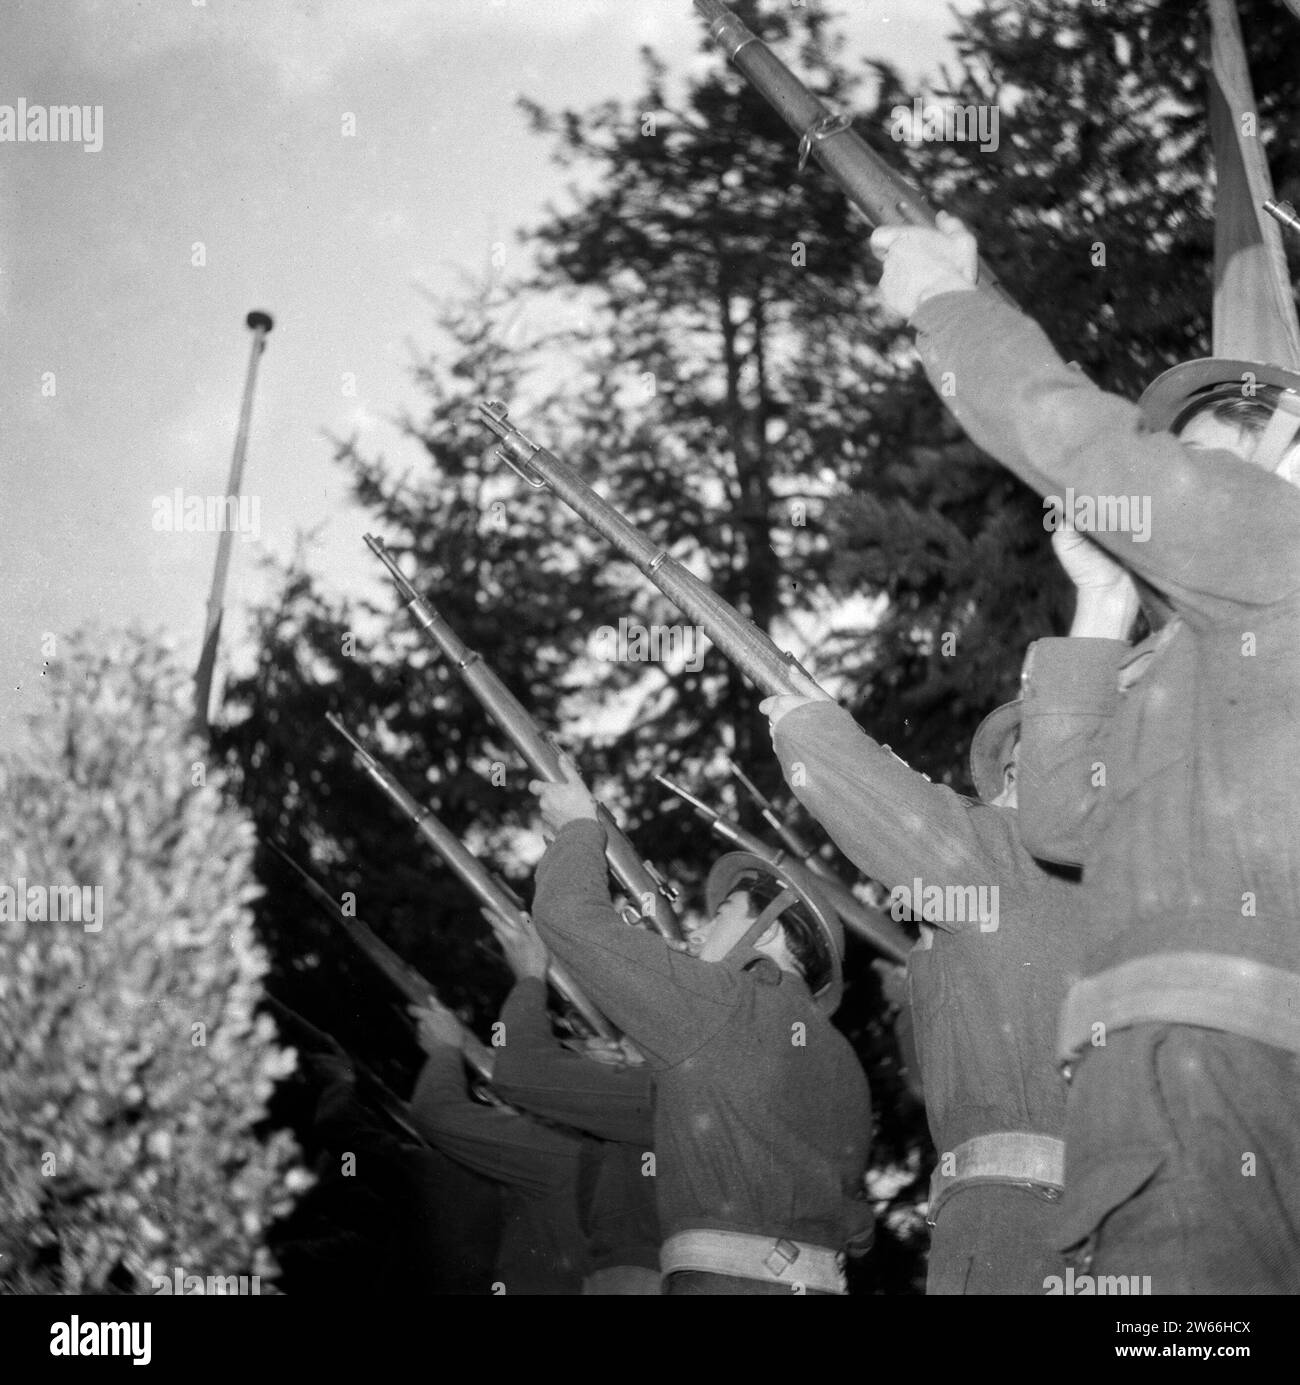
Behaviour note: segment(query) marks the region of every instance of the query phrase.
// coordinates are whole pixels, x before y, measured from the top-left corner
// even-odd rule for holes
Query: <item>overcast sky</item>
[[[259,498],[260,539],[236,541],[226,621],[237,641],[242,614],[259,594],[258,551],[289,555],[296,531],[326,526],[312,564],[337,588],[369,589],[378,581],[324,433],[352,434],[397,465],[420,462],[391,420],[423,407],[408,370],[414,354],[433,340],[421,289],[453,291],[460,270],[485,271],[496,243],[524,256],[511,234],[562,193],[566,175],[550,163],[548,143],[528,134],[515,97],[575,108],[640,91],[638,47],[650,43],[678,73],[722,59],[698,52],[702,30],[687,0],[3,0],[0,104],[102,106],[101,150],[64,143],[0,142],[0,464],[4,598],[0,613],[0,740],[40,693],[43,640],[94,620],[111,627],[137,621],[170,633],[188,663],[196,658],[217,536],[156,533],[151,524],[155,496],[220,493],[226,481],[250,339],[243,319],[250,308],[267,308],[277,319],[261,366],[245,489]],[[851,58],[885,56],[917,80],[937,69],[950,23],[947,0],[838,0]]]

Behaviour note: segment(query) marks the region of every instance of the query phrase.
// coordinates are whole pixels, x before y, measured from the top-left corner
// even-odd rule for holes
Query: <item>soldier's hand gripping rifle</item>
[[[551,783],[564,782],[559,753],[524,708],[477,653],[469,649],[444,618],[404,575],[383,542],[368,534],[363,537],[372,552],[383,562],[426,638],[454,667],[466,685],[499,727],[506,734],[537,777]],[[606,835],[606,852],[613,874],[635,903],[631,922],[646,921],[665,937],[681,940],[682,934],[673,892],[639,854],[605,807],[598,803],[595,810]]]
[[[887,915],[872,911],[860,902],[843,883],[830,876],[820,876],[817,882],[833,904],[845,926],[884,955],[900,962],[906,962],[911,945],[905,933]],[[655,774],[656,781],[690,805],[722,839],[775,865],[786,864],[786,852],[769,844],[740,825],[728,819],[662,774]]]
[[[401,994],[411,1004],[422,1005],[431,1000],[442,1004],[434,988],[420,973],[387,945],[361,920],[345,914],[339,904],[318,881],[275,841],[264,839],[267,846],[295,872],[318,907],[340,927],[354,944]],[[491,1081],[493,1068],[493,1057],[490,1050],[462,1023],[461,1028],[461,1051],[467,1063],[483,1079]]]
[[[773,52],[721,0],[695,0],[696,8],[708,23],[711,38],[725,51],[731,62],[799,137],[799,172],[810,156],[816,159],[873,227],[904,224],[934,226],[937,215],[921,195],[881,160],[852,128],[848,115],[832,113]],[[1012,302],[986,263],[981,258],[978,287],[1008,302]]]
[[[792,667],[809,677],[791,654],[779,650],[770,638],[691,572],[639,532],[614,506],[595,492],[572,466],[533,442],[507,420],[507,408],[497,400],[479,404],[479,415],[501,442],[494,452],[527,483],[537,489],[549,488],[633,564],[690,619],[767,695],[787,695],[803,693],[789,678]]]
[[[521,926],[523,912],[520,902],[504,883],[494,876],[428,808],[420,806],[401,786],[384,766],[362,746],[335,715],[327,714],[326,719],[332,728],[348,742],[358,763],[381,790],[407,817],[440,857],[484,905],[515,926]],[[619,1038],[618,1033],[584,995],[560,964],[552,961],[548,969],[548,979],[556,991],[598,1037]]]

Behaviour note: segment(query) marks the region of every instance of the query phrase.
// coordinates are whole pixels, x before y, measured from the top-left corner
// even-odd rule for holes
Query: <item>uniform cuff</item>
[[[547,984],[545,979],[529,976],[518,979],[508,996],[499,1016],[508,1028],[513,1025],[525,1028],[536,1027],[549,1031],[549,1021],[547,1017]]]
[[[817,700],[812,700],[784,714],[773,731],[773,746],[784,767],[787,756],[797,753],[797,746],[802,738],[823,735],[826,729],[836,724],[836,720],[846,717],[856,727],[850,715],[838,702]]]
[[[1118,704],[1118,670],[1120,661],[1132,649],[1125,641],[1082,637],[1054,637],[1037,640],[1028,647],[1021,678],[1023,716],[1074,714],[1110,714]]]
[[[577,842],[586,841],[598,846],[603,853],[605,846],[605,831],[602,825],[594,819],[581,818],[569,821],[556,834],[555,842]]]
[[[977,289],[973,284],[969,290],[950,290],[927,297],[915,308],[909,321],[914,328],[922,332],[931,332],[940,330],[969,310],[973,302],[985,302],[987,297],[980,297]],[[972,294],[977,296],[972,300]]]

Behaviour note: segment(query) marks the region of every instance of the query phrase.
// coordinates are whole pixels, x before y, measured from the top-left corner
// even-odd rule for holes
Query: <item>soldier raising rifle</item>
[[[1074,1069],[1068,1098],[1066,1187],[1058,1243],[1096,1274],[1150,1276],[1155,1293],[1296,1292],[1300,1283],[1300,1116],[1295,1089],[1300,1041],[1300,704],[1300,446],[1300,376],[1265,363],[1206,359],[1174,368],[1149,388],[1139,406],[1103,392],[1062,361],[1040,329],[1020,313],[975,291],[976,240],[952,217],[937,228],[879,228],[871,248],[884,260],[883,301],[917,328],[920,356],[933,381],[955,380],[942,395],[969,436],[1058,508],[1068,489],[1096,504],[1137,493],[1149,506],[1146,530],[1095,528],[1090,537],[1172,609],[1169,622],[1135,649],[1116,639],[1039,640],[1027,659],[1020,791],[1024,845],[1043,859],[1082,864],[1090,950],[1084,978],[1072,988],[1061,1017],[1060,1047]]]
[[[621,923],[609,896],[602,830],[592,798],[571,768],[565,783],[533,783],[552,842],[538,870],[532,917],[548,946],[643,1054],[655,1078],[655,1181],[664,1240],[661,1261],[667,1294],[844,1293],[843,1253],[870,1237],[871,1217],[862,1189],[870,1139],[871,1113],[866,1080],[849,1044],[829,1023],[841,994],[842,925],[811,879],[796,867],[775,866],[744,853],[730,853],[715,863],[707,884],[707,917],[682,945]]]

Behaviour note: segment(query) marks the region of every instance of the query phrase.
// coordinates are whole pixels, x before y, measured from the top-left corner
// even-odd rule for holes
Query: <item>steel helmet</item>
[[[822,965],[816,974],[805,978],[818,1006],[829,1015],[838,1008],[843,992],[842,963],[846,936],[838,914],[808,871],[793,862],[774,863],[749,852],[732,852],[717,858],[706,881],[706,908],[712,917],[728,897],[758,878],[773,881],[781,888],[776,898],[762,909],[746,934],[727,955],[736,958],[742,967],[760,955],[752,945],[777,919],[787,924],[800,923],[812,929]],[[800,914],[788,919],[787,912],[798,907]]]
[[[1005,770],[1011,762],[1012,751],[1019,733],[1023,709],[1019,700],[1003,703],[981,721],[972,740],[969,757],[971,778],[980,801],[989,802],[1003,791]]]
[[[1300,429],[1300,374],[1286,368],[1258,361],[1211,357],[1197,359],[1174,366],[1157,377],[1142,394],[1139,404],[1152,430],[1177,432],[1192,411],[1212,402],[1253,397],[1258,386],[1271,386],[1281,391],[1289,414],[1297,415],[1295,428]],[[1294,439],[1293,429],[1291,435],[1279,437],[1270,449],[1274,456],[1261,461],[1271,470]]]

